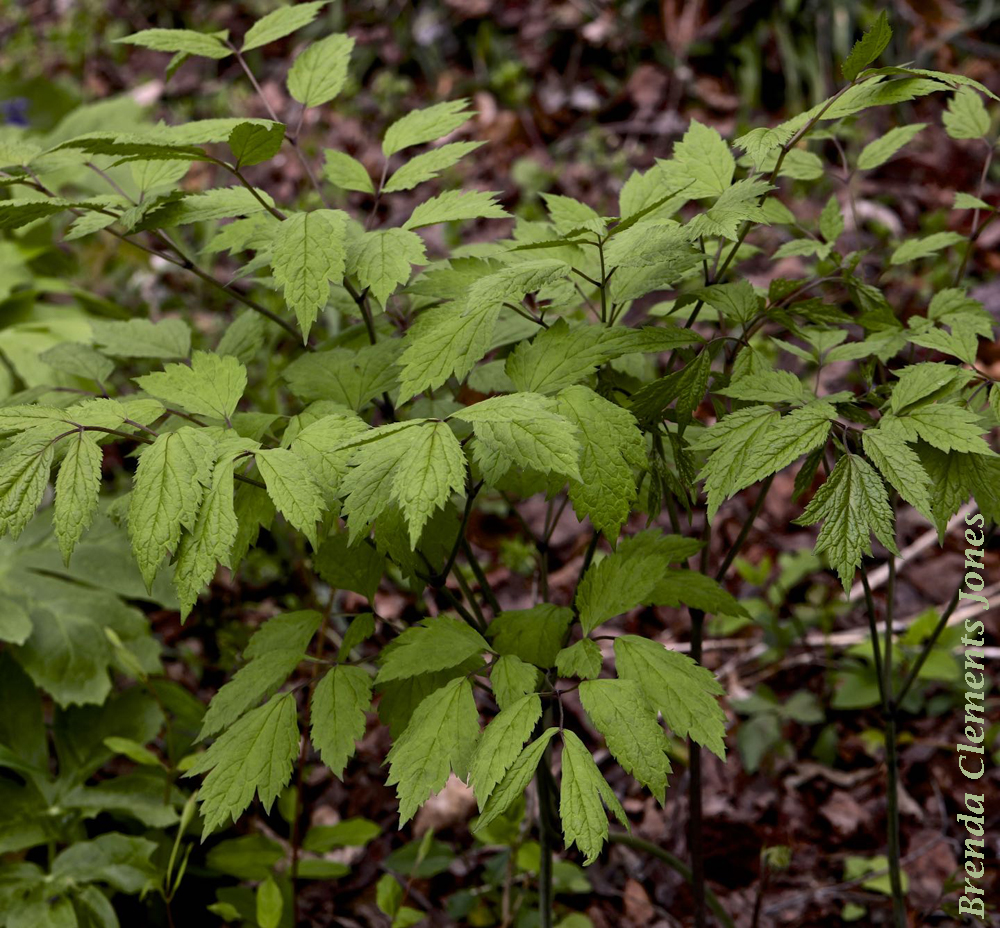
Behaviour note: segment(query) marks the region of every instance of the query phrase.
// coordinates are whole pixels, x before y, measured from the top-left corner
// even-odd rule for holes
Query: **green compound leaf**
[[[307,645],[320,624],[320,614],[312,611],[304,611],[284,614],[271,618],[254,633],[244,652],[249,662],[237,672],[231,681],[225,684],[212,699],[202,722],[200,738],[209,737],[228,727],[246,712],[274,693],[304,658]]]
[[[249,806],[256,792],[265,810],[269,809],[290,778],[294,759],[300,747],[294,694],[286,693],[272,698],[264,705],[249,712],[222,735],[195,763],[185,776],[208,773],[199,792],[204,823],[203,839],[229,819],[235,820]]]
[[[286,36],[311,23],[329,0],[313,0],[313,2],[304,2],[278,8],[269,13],[253,24],[244,37],[241,51],[245,53]]]
[[[500,782],[491,792],[488,800],[475,826],[475,831],[480,831],[501,815],[518,799],[523,795],[533,777],[546,748],[558,729],[552,726],[546,730],[520,753]]]
[[[419,204],[403,226],[403,230],[414,230],[439,223],[484,218],[506,219],[510,217],[509,213],[495,201],[498,192],[470,191],[448,191]]]
[[[467,111],[468,101],[461,99],[441,103],[424,109],[412,111],[389,126],[386,132],[382,147],[384,155],[388,157],[405,148],[435,140],[457,129],[470,119],[472,114]]]
[[[127,321],[115,321],[93,320],[91,324],[96,345],[110,355],[126,358],[156,358],[169,359],[186,358],[190,353],[191,328],[180,319],[165,319],[155,323],[144,319],[132,319]]]
[[[268,127],[246,121],[235,127],[230,134],[228,144],[234,156],[237,167],[256,165],[270,159],[279,151],[285,135],[285,126],[277,122]]]
[[[408,190],[436,177],[443,171],[451,167],[464,157],[477,149],[484,143],[480,142],[457,142],[444,145],[414,157],[397,170],[389,179],[383,189],[385,193]]]
[[[957,405],[936,404],[909,409],[901,416],[884,419],[881,427],[897,430],[905,436],[907,441],[922,439],[932,446],[943,451],[952,451],[991,456],[995,454],[982,436],[984,430],[977,415],[969,409]]]
[[[322,494],[313,475],[304,460],[288,449],[276,448],[256,452],[255,459],[259,470],[264,480],[268,494],[277,509],[293,527],[304,533],[314,548],[318,547],[317,525],[326,507]]]
[[[567,677],[578,677],[582,679],[593,679],[599,676],[603,663],[603,659],[599,645],[594,641],[588,638],[584,638],[570,646],[559,651],[556,657],[556,667],[560,676]]]
[[[556,406],[554,402],[538,394],[528,393],[517,393],[503,396],[496,396],[453,413],[453,417],[472,424],[478,441],[494,456],[542,473],[557,473],[577,481],[581,480],[578,463],[581,449],[573,424],[555,411]]]
[[[432,515],[447,502],[453,492],[460,492],[465,483],[466,461],[458,440],[446,423],[411,421],[407,423],[384,426],[354,440],[365,441],[355,452],[352,459],[354,466],[343,479],[341,490],[346,496],[344,507],[352,543],[367,531],[372,522],[392,503],[398,504],[406,520],[411,546],[415,547]]]
[[[323,174],[325,179],[342,189],[374,194],[374,187],[370,176],[366,168],[357,160],[346,153],[334,150],[326,150]]]
[[[182,527],[192,531],[195,527],[202,497],[212,481],[212,463],[215,458],[213,440],[205,430],[185,426],[174,432],[162,434],[141,453],[128,509],[128,528],[133,550],[147,588],[151,589],[153,580],[165,556],[176,551]]]
[[[162,372],[156,372],[134,379],[140,388],[168,405],[177,406],[189,413],[227,420],[233,415],[246,387],[247,379],[246,368],[231,356],[224,356],[202,351],[194,351],[190,366],[179,364],[167,364]]]
[[[409,821],[430,795],[442,789],[452,771],[461,779],[466,779],[480,732],[478,712],[470,683],[464,676],[450,681],[421,701],[402,735],[396,740],[388,756],[390,770],[387,785],[397,785],[401,826]]]
[[[857,168],[861,170],[871,170],[882,165],[888,161],[926,127],[927,123],[915,123],[910,125],[897,127],[890,130],[864,147],[858,157]]]
[[[214,576],[219,563],[228,565],[229,553],[236,539],[239,527],[234,505],[234,475],[235,463],[231,456],[226,456],[215,465],[211,483],[206,493],[193,529],[181,538],[174,571],[174,584],[178,595],[182,622],[187,618],[200,592]]]
[[[73,549],[85,530],[91,523],[98,504],[103,453],[93,433],[81,431],[66,439],[69,449],[60,467],[55,486],[56,494],[53,515],[54,529],[64,561],[68,566]]]
[[[614,646],[618,676],[622,679],[635,681],[641,686],[649,702],[662,716],[668,727],[680,737],[689,737],[721,758],[725,759],[725,715],[716,698],[725,692],[712,673],[685,655],[669,650],[657,642],[632,635],[626,635],[615,639]]]
[[[592,863],[598,856],[608,835],[608,820],[601,800],[624,827],[629,828],[628,819],[616,796],[600,772],[591,754],[573,731],[563,730],[562,776],[559,811],[562,822],[564,839],[567,847],[575,844],[585,856],[585,865]]]
[[[678,179],[691,184],[684,189],[685,195],[692,199],[718,196],[728,189],[732,183],[736,165],[729,146],[721,137],[717,130],[692,120],[682,140],[675,144],[672,161],[679,166]]]
[[[473,629],[464,622],[449,616],[438,616],[426,619],[420,625],[408,629],[398,636],[384,652],[384,660],[377,676],[377,683],[381,684],[390,681],[436,671],[460,665],[470,658],[480,656],[491,650],[489,644]]]
[[[586,680],[579,685],[581,702],[591,721],[604,738],[611,753],[626,771],[648,788],[661,805],[664,801],[670,764],[665,752],[668,744],[666,736],[639,683],[628,679],[611,680]]]
[[[845,80],[854,81],[860,73],[878,58],[888,45],[892,35],[884,10],[872,25],[855,44],[850,53],[843,63],[841,70]]]
[[[216,59],[228,57],[232,52],[221,40],[227,33],[207,34],[184,29],[169,29],[155,28],[141,31],[113,41],[147,48],[157,51],[178,53]]]
[[[346,83],[351,54],[355,43],[352,37],[340,34],[333,34],[310,45],[295,60],[288,74],[287,84],[290,95],[306,107],[320,106],[335,98],[341,91]]]
[[[582,480],[570,482],[569,496],[578,518],[589,517],[595,528],[613,540],[627,519],[637,495],[634,471],[645,467],[646,455],[645,441],[631,413],[584,386],[572,386],[558,393],[558,412],[576,426],[582,447],[579,465]]]
[[[622,541],[617,551],[591,566],[579,584],[576,603],[584,633],[588,634],[600,624],[647,602],[658,580],[669,563],[685,559],[698,551],[702,545],[699,541],[675,536],[662,536],[658,532],[649,530]]]
[[[960,87],[950,100],[947,109],[941,118],[947,133],[953,140],[985,138],[990,129],[991,119],[979,93],[969,87]]]
[[[512,654],[505,654],[493,661],[490,672],[490,679],[496,701],[501,710],[508,708],[523,696],[538,691],[542,680],[542,675],[536,667]]]
[[[271,254],[271,263],[276,282],[281,286],[286,301],[295,314],[305,341],[320,311],[327,305],[330,292],[330,281],[342,279],[345,267],[345,249],[344,240],[347,215],[341,211],[331,210],[316,210],[294,214],[276,227]]]
[[[341,777],[348,761],[355,751],[355,743],[365,736],[366,714],[372,700],[372,680],[368,672],[359,667],[337,666],[328,671],[317,686],[313,694],[310,714],[312,743],[319,752],[322,759],[336,777]]]
[[[933,509],[929,489],[930,479],[916,452],[907,443],[904,436],[894,429],[866,429],[861,435],[865,452],[891,486],[908,502],[922,514],[933,521]]]
[[[537,694],[530,694],[522,697],[498,714],[487,726],[483,733],[472,759],[470,770],[470,784],[476,796],[480,811],[484,809],[491,794],[520,755],[525,741],[529,738],[542,714],[541,700]]]
[[[412,264],[421,264],[427,261],[422,240],[414,233],[399,228],[380,231],[366,232],[353,241],[349,250],[347,265],[349,272],[356,276],[363,289],[368,289],[380,304],[384,307],[388,298],[401,284],[408,282]]]
[[[870,535],[874,534],[891,553],[898,554],[894,539],[893,516],[885,487],[877,473],[862,457],[845,453],[795,524],[810,525],[823,520],[824,524],[818,535],[815,547],[817,553],[826,552],[842,581],[845,591],[849,590],[856,569],[861,562],[862,555],[871,553]]]
[[[553,667],[574,616],[569,608],[546,603],[542,603],[528,609],[504,611],[491,622],[487,631],[496,652],[501,655],[510,655],[543,669]]]

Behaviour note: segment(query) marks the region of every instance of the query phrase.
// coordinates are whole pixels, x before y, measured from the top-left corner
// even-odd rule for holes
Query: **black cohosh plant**
[[[970,250],[995,211],[978,196],[958,194],[954,207],[973,217],[969,235],[946,231],[902,241],[892,250],[847,250],[851,176],[883,166],[924,127],[905,124],[860,147],[853,123],[868,109],[948,93],[945,123],[955,138],[986,138],[990,125],[980,84],[958,75],[874,64],[891,35],[882,15],[843,64],[843,86],[828,100],[776,127],[754,129],[730,144],[695,120],[666,160],[627,179],[611,216],[562,195],[545,195],[545,221],[513,220],[506,237],[449,252],[430,249],[420,231],[441,224],[510,217],[493,192],[448,190],[424,197],[400,227],[380,226],[378,204],[430,184],[479,147],[466,136],[472,113],[463,99],[412,111],[386,129],[377,172],[338,150],[315,159],[301,136],[305,110],[331,107],[348,78],[353,39],[335,33],[303,47],[287,70],[288,119],[242,117],[171,124],[80,117],[81,132],[6,132],[0,139],[3,188],[0,228],[15,237],[47,229],[72,248],[99,234],[148,253],[175,284],[214,290],[236,313],[220,339],[196,333],[184,318],[91,319],[87,337],[65,339],[36,357],[51,379],[10,396],[0,410],[0,527],[22,548],[54,472],[51,530],[66,563],[92,532],[123,526],[147,589],[169,577],[184,621],[221,564],[236,571],[263,529],[292,538],[327,586],[366,596],[373,608],[345,619],[319,582],[315,601],[264,622],[243,651],[244,665],[211,701],[197,734],[208,746],[170,759],[165,789],[179,806],[194,785],[203,837],[240,818],[257,796],[265,810],[295,782],[288,870],[259,884],[256,920],[265,928],[287,918],[303,877],[303,769],[320,761],[342,777],[373,706],[394,739],[386,760],[403,827],[453,773],[472,786],[485,830],[528,793],[542,850],[538,891],[540,924],[553,924],[552,855],[575,846],[589,864],[610,838],[672,859],[628,833],[629,820],[591,752],[597,735],[623,769],[662,803],[671,770],[664,727],[690,742],[690,868],[672,861],[693,883],[696,924],[733,924],[705,885],[701,844],[701,749],[725,757],[724,689],[700,663],[705,616],[744,614],[724,584],[779,471],[795,466],[802,525],[821,523],[815,547],[848,588],[875,538],[896,553],[894,510],[905,502],[941,528],[972,494],[990,522],[1000,513],[1000,462],[983,437],[998,421],[1000,391],[977,366],[977,340],[993,337],[993,320],[961,285]],[[158,654],[143,622],[27,591],[0,625],[25,706],[50,696],[58,717],[107,705],[112,667],[151,687]],[[50,870],[20,862],[0,868],[8,926],[59,909],[62,924],[114,923],[107,896],[156,883],[155,841],[117,833],[95,839],[130,878],[102,878],[71,841],[40,824],[62,798],[39,747],[2,742],[0,765],[18,774],[19,838],[1,845],[9,851],[50,843]],[[535,495],[549,501],[544,529],[523,528],[538,552],[536,605],[505,611],[466,532],[477,505],[505,503],[513,515]],[[225,34],[151,28],[121,41],[174,55],[168,74],[190,57],[234,61],[259,91],[244,54],[308,26],[324,6],[317,1],[279,9],[257,22],[238,45]],[[949,249],[958,254],[956,281],[905,322],[886,300],[879,281],[919,261],[942,261]],[[566,506],[592,534],[569,602],[549,592],[547,545]],[[614,632],[616,617],[655,604],[691,610],[691,657],[642,636]],[[899,851],[895,729],[902,692],[884,691],[895,923],[906,924]],[[444,608],[407,628],[378,616],[374,593],[383,583]],[[253,180],[280,151],[300,159],[305,181],[298,197],[281,203]],[[756,487],[747,520],[716,561],[710,554],[711,525],[728,499]],[[138,758],[160,729],[123,718],[101,722],[106,749]],[[830,187],[829,177],[848,181],[814,221],[786,205],[790,181]],[[102,503],[102,461],[110,444],[138,459],[128,492]],[[790,256],[803,258],[804,276],[754,288],[740,268]],[[892,685],[892,584],[881,651],[873,594],[867,600],[881,681]],[[172,898],[188,815],[177,830],[161,895]],[[787,230],[787,241],[769,257],[752,243],[758,227]],[[822,393],[821,369],[846,360],[845,390]],[[196,161],[216,185],[192,192],[183,180]],[[224,253],[240,268],[227,281],[215,264]],[[578,698],[589,727],[564,709]],[[830,141],[843,163],[825,163]]]

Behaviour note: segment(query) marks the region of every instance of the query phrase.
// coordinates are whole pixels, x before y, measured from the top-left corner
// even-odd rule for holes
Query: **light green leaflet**
[[[397,785],[401,823],[407,822],[428,797],[441,789],[452,771],[461,779],[466,779],[480,732],[479,715],[469,680],[458,676],[422,700],[402,735],[395,741],[388,757],[390,769],[387,785]]]
[[[593,862],[599,854],[608,835],[608,820],[604,808],[604,804],[623,826],[629,827],[628,819],[619,801],[599,770],[590,752],[572,731],[563,730],[562,777],[559,809],[566,847],[576,844],[585,857],[585,865]]]
[[[271,698],[266,704],[249,712],[225,732],[193,765],[186,776],[208,773],[199,791],[204,826],[203,838],[230,819],[235,820],[249,805],[256,793],[267,811],[291,777],[293,759],[298,752],[299,740],[294,694],[286,693]]]
[[[893,515],[885,487],[875,470],[859,455],[845,454],[840,459],[827,479],[796,523],[807,526],[823,520],[815,547],[816,552],[826,552],[839,575],[844,587],[848,591],[863,554],[871,554],[870,534],[874,534],[891,553],[898,553],[894,539]]]

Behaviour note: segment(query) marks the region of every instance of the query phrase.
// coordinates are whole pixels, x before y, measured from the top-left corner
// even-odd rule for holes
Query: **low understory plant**
[[[257,886],[219,896],[216,915],[266,928],[297,923],[300,883],[344,873],[315,854],[372,840],[365,827],[337,838],[311,827],[304,775],[321,764],[341,778],[374,711],[391,734],[387,781],[398,793],[400,829],[454,775],[471,786],[479,809],[473,830],[498,847],[505,874],[537,874],[537,883],[495,873],[494,893],[455,904],[456,919],[478,907],[500,923],[553,925],[556,853],[594,862],[609,839],[658,855],[692,882],[694,924],[733,924],[705,885],[701,831],[702,749],[724,759],[727,738],[722,686],[700,663],[705,622],[751,619],[725,586],[778,474],[794,466],[800,526],[821,524],[814,550],[849,589],[861,566],[887,734],[890,875],[897,927],[906,924],[897,827],[895,727],[921,660],[894,684],[891,557],[883,641],[863,561],[875,539],[895,554],[895,510],[905,502],[941,529],[972,495],[988,522],[1000,512],[998,459],[983,436],[997,424],[1000,391],[977,365],[977,340],[993,337],[993,320],[962,286],[970,251],[995,211],[976,194],[955,197],[971,234],[942,231],[863,249],[851,180],[884,165],[924,127],[905,124],[864,145],[863,112],[946,93],[945,123],[954,138],[988,138],[987,89],[966,77],[907,67],[872,67],[891,35],[882,15],[843,63],[844,84],[830,99],[773,128],[755,128],[730,143],[695,120],[667,159],[629,177],[610,216],[563,195],[545,195],[545,220],[512,219],[496,193],[451,188],[423,197],[399,226],[383,222],[393,196],[438,184],[481,144],[466,137],[473,113],[462,99],[412,111],[385,129],[380,165],[309,145],[306,114],[327,112],[348,81],[353,39],[337,33],[306,43],[287,71],[292,110],[285,123],[262,92],[269,115],[154,124],[122,100],[83,106],[48,134],[4,130],[0,226],[22,255],[58,242],[75,251],[102,235],[144,253],[159,284],[180,292],[180,313],[118,319],[96,298],[82,304],[83,333],[35,318],[40,337],[10,356],[12,389],[0,409],[0,521],[4,534],[2,779],[0,925],[115,925],[114,895],[159,892],[167,918],[194,846],[246,814],[256,799],[266,813],[277,802],[288,829],[285,845],[247,835],[216,854],[216,868]],[[260,624],[242,648],[242,665],[203,711],[177,684],[162,678],[159,647],[137,602],[210,621],[203,593],[221,565],[236,573],[262,544],[278,544],[290,572],[307,572],[310,595]],[[593,753],[602,741],[615,762],[662,803],[672,770],[665,727],[687,743],[690,867],[629,834],[629,819]],[[172,55],[168,76],[190,57],[234,64],[259,91],[250,63],[267,45],[311,24],[324,4],[302,3],[267,14],[236,44],[227,34],[151,28],[121,41]],[[504,554],[529,581],[530,604],[506,607],[491,583],[491,553],[470,540],[470,525],[487,509],[521,524],[521,546]],[[956,276],[904,318],[882,292],[896,273],[942,264],[955,252]],[[641,607],[687,608],[691,621],[690,656],[615,623]],[[399,926],[424,917],[410,890],[433,836],[379,883],[377,906]],[[570,598],[550,588],[551,538],[566,509],[588,526]],[[303,187],[281,201],[260,182],[274,158],[298,159]],[[711,543],[721,510],[752,489],[736,534]],[[471,220],[493,220],[494,238],[447,248]],[[798,195],[838,184],[819,215],[795,206]],[[406,599],[412,623],[379,609],[380,589]],[[135,762],[132,773],[92,781],[114,755]],[[770,265],[795,256],[806,270],[793,280],[774,275]],[[87,820],[110,814],[116,828],[88,840]],[[60,290],[50,281],[31,297],[57,307]],[[786,239],[769,255],[753,242],[761,232]],[[345,592],[369,605],[344,611]],[[131,681],[112,696],[111,673]],[[938,640],[950,610],[923,641]]]

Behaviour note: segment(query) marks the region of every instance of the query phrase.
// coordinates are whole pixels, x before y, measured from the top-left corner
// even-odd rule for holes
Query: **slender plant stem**
[[[627,833],[613,830],[609,835],[609,842],[626,846],[654,857],[664,863],[676,872],[690,884],[692,880],[692,873],[690,868],[679,858],[655,844]],[[718,898],[710,888],[706,888],[706,901],[708,906],[724,928],[735,928],[735,923],[730,915],[725,910]]]
[[[893,694],[892,672],[893,666],[893,621],[896,579],[895,558],[890,555],[888,580],[886,590],[885,639],[883,662],[883,688],[887,777],[887,806],[888,832],[887,839],[894,928],[907,928],[906,906],[902,880],[900,841],[899,788],[899,769],[897,745],[897,729],[898,707]]]
[[[862,563],[861,572],[862,584],[864,589],[867,615],[869,624],[869,628],[873,649],[873,656],[880,701],[883,706],[887,705],[884,681],[880,639],[878,629],[873,596],[865,566]]]
[[[739,534],[727,553],[722,563],[716,573],[715,580],[721,581],[742,548],[763,506],[765,500],[773,482],[775,474],[771,474],[763,482],[755,502],[742,526]]]
[[[475,555],[468,540],[463,536],[461,544],[462,549],[479,584],[483,597],[496,617],[502,611],[493,589],[478,559]]]
[[[688,791],[689,805],[688,840],[692,877],[691,881],[695,906],[695,928],[706,928],[706,891],[704,867],[702,786],[702,758],[700,745],[689,739],[689,774]],[[704,614],[701,610],[691,609],[691,634],[690,657],[701,664],[704,622]]]
[[[552,760],[550,743],[545,750],[535,776],[538,804],[538,818],[540,853],[539,878],[539,928],[552,928],[554,903],[553,884],[553,860],[558,838],[558,830],[555,819],[555,808],[557,800],[557,794],[551,766]],[[550,706],[545,711],[541,724],[543,730],[552,724],[552,710]]]
[[[293,925],[298,925],[300,914],[300,902],[298,888],[298,869],[301,845],[301,832],[300,819],[304,810],[304,772],[308,755],[309,739],[307,734],[302,735],[296,779],[294,813],[291,826],[291,862],[290,871],[293,906]],[[315,685],[318,670],[323,658],[327,625],[336,600],[331,590],[329,601],[323,611],[314,654],[315,659],[311,664],[308,691],[304,701],[303,716],[303,730],[308,733],[312,693]]]
[[[907,676],[896,697],[896,702],[898,706],[902,704],[934,647],[946,627],[950,618],[958,604],[964,578],[960,578],[952,598],[942,614],[937,624],[932,632],[924,642],[922,649]],[[997,526],[993,523],[986,532],[983,546],[987,545],[996,532]]]

